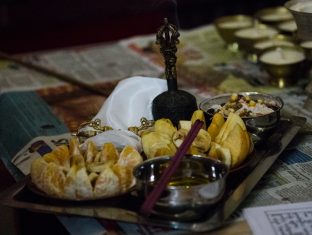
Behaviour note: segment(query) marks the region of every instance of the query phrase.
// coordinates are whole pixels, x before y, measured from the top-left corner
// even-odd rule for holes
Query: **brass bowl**
[[[300,43],[300,47],[303,48],[306,58],[308,61],[312,61],[312,41],[304,41]]]
[[[292,20],[293,18],[293,16],[290,11],[286,8],[282,6],[277,7],[267,8],[258,11],[257,13],[256,11],[255,18],[256,18],[261,22],[265,24],[273,25],[275,26],[279,23],[283,22],[284,21]]]
[[[158,216],[172,220],[177,220],[184,221],[198,219],[209,210],[209,208],[217,203],[222,197],[224,193],[226,180],[229,170],[227,166],[219,161],[206,157],[191,155],[186,155],[183,158],[178,168],[172,177],[170,182],[153,208],[152,214]],[[168,166],[172,157],[168,156],[162,156],[148,160],[135,167],[133,173],[136,179],[136,189],[139,197],[145,199],[152,190],[163,172]]]
[[[292,13],[296,22],[297,28],[297,35],[300,40],[302,40],[307,41],[312,40],[312,32],[311,28],[312,22],[312,1],[310,0],[292,0],[285,3],[285,7]]]
[[[285,87],[289,85],[293,85],[297,83],[298,78],[302,71],[305,59],[304,51],[299,47],[291,47],[281,46],[279,47],[271,48],[263,52],[259,57],[259,62],[261,65],[268,73],[271,77],[271,84],[281,88]]]
[[[275,28],[262,24],[258,24],[253,27],[242,29],[235,32],[235,39],[238,43],[240,49],[244,50],[245,52],[252,53],[254,48],[254,44],[257,42],[271,38],[278,34],[278,32]]]
[[[235,43],[235,38],[234,34],[237,30],[253,26],[254,20],[252,17],[245,15],[233,15],[231,16],[224,16],[219,18],[214,21],[214,25],[215,25],[217,31],[223,40],[229,45]]]
[[[265,51],[271,48],[273,48],[279,46],[295,46],[295,44],[292,39],[288,36],[281,34],[277,34],[277,35],[269,39],[262,40],[257,42],[253,45],[255,54],[258,56]]]
[[[288,21],[281,22],[277,25],[277,29],[283,34],[287,34],[286,35],[294,36],[294,38],[297,30],[297,25],[295,20],[290,20]]]

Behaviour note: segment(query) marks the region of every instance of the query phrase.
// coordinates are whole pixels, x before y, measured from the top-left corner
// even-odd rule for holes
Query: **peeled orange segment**
[[[108,143],[104,143],[101,153],[100,162],[106,162],[111,161],[115,163],[116,162],[117,162],[119,154],[114,144],[110,142]]]
[[[74,137],[70,140],[69,149],[66,145],[56,147],[53,151],[39,158],[36,158],[31,164],[31,179],[38,189],[50,196],[64,199],[79,200],[92,199],[102,197],[108,197],[123,193],[129,189],[135,182],[132,173],[134,167],[143,161],[142,156],[134,147],[125,145],[120,155],[113,143],[108,143],[104,144],[102,149],[98,150],[95,144],[90,141],[85,148],[80,149],[78,140]],[[170,137],[166,134],[164,134],[168,140],[165,141],[166,144],[170,143]]]
[[[45,172],[46,169],[49,163],[42,158],[40,157],[35,159],[34,159],[31,165],[31,172],[30,170],[32,180],[35,184],[36,185],[42,185],[43,183],[43,179],[45,179],[41,176],[43,172]]]
[[[93,141],[89,141],[87,144],[87,147],[85,155],[86,155],[86,162],[93,162],[95,158],[97,153],[98,153],[96,146]]]
[[[57,164],[53,162],[50,162],[45,169],[45,171],[41,174],[43,185],[42,183],[42,188],[39,188],[43,191],[52,196],[59,196],[63,194],[63,191],[66,177],[64,172],[63,170],[59,168]]]
[[[97,173],[99,173],[102,172],[105,168],[110,167],[111,167],[115,164],[111,162],[104,163],[102,162],[90,162],[92,163],[87,163],[86,167],[88,171],[88,172],[93,173],[91,172]]]
[[[81,167],[76,173],[75,179],[76,193],[76,198],[80,199],[91,198],[93,197],[93,187],[91,184],[87,171],[85,167]]]
[[[71,156],[76,155],[82,154],[81,153],[79,147],[79,145],[78,138],[74,137],[70,139],[69,144],[69,151]]]
[[[132,171],[133,170],[123,166],[121,166],[117,164],[112,167],[113,172],[118,176],[121,193],[122,192],[128,191],[126,190],[129,189],[133,182]]]
[[[102,171],[98,177],[95,182],[94,189],[94,196],[97,197],[101,197],[102,195],[111,196],[118,194],[121,190],[119,177],[117,176],[113,170],[109,167],[107,167]]]
[[[50,153],[45,154],[43,157],[44,160],[49,163],[52,162],[57,163],[55,164],[60,164],[60,161],[59,160],[53,152],[48,152]]]
[[[70,155],[69,150],[67,146],[68,145],[60,145],[51,152],[55,155],[56,160],[57,158],[61,166],[68,167],[70,166]]]
[[[117,165],[127,167],[131,170],[137,165],[141,163],[143,160],[142,156],[140,154],[134,147],[130,146],[125,146],[121,153],[120,152],[120,156],[117,162]]]

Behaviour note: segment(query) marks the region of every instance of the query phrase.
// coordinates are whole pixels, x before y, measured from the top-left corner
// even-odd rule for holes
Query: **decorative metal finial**
[[[168,89],[169,90],[164,92],[155,97],[152,103],[152,112],[154,120],[157,120],[161,118],[166,118],[170,119],[175,126],[178,126],[180,120],[190,120],[193,113],[197,108],[197,102],[195,97],[186,91],[180,90],[177,87],[176,56],[177,49],[177,45],[179,42],[178,38],[180,35],[177,30],[176,26],[169,24],[167,19],[165,18],[163,26],[159,30],[156,35],[156,43],[160,45],[160,51],[164,57],[165,63],[165,71]]]
[[[171,88],[175,90],[177,89],[176,80],[177,79],[176,64],[177,57],[176,56],[177,49],[177,45],[179,42],[178,38],[180,35],[175,25],[169,24],[167,18],[164,19],[164,24],[159,30],[157,33],[156,38],[156,44],[160,44],[160,51],[164,57],[165,63],[165,70],[166,80],[172,79],[175,80],[170,82],[171,84],[168,83],[168,89],[171,90]],[[169,87],[172,85],[174,87]]]

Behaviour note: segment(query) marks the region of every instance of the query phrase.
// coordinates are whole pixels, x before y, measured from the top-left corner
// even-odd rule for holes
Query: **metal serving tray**
[[[166,219],[154,216],[146,217],[141,216],[138,212],[142,201],[136,195],[135,191],[125,195],[113,198],[100,200],[76,202],[58,200],[44,197],[35,193],[28,187],[27,178],[9,188],[0,194],[0,202],[4,205],[17,208],[22,208],[34,211],[46,213],[74,215],[86,216],[119,221],[166,227],[200,232],[214,229],[224,224],[229,217],[246,197],[294,137],[307,120],[302,117],[294,116],[288,119],[282,118],[274,132],[262,143],[257,144],[254,151],[247,162],[238,169],[230,172],[227,181],[226,191],[221,201],[212,207],[201,220],[191,221],[170,221]]]

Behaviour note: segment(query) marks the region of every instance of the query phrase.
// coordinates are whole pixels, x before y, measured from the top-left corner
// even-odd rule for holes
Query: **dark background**
[[[219,16],[235,14],[253,14],[261,8],[282,5],[287,1],[275,0],[256,1],[248,0],[131,0],[53,0],[49,1],[39,0],[0,0],[0,50],[9,53],[18,53],[79,45],[114,40],[134,35],[141,34],[155,33],[162,23],[164,17],[168,17],[170,21],[176,23],[180,28],[187,29],[205,24],[210,23]]]

